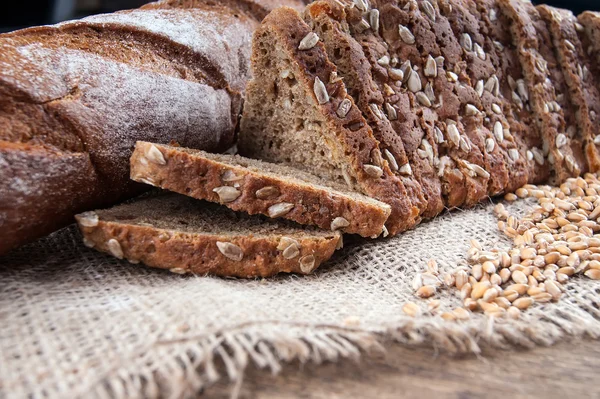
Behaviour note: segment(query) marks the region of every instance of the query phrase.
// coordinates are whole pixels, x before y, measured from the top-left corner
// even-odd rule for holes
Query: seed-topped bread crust
[[[596,63],[585,53],[583,41],[587,41],[583,26],[579,24],[572,12],[544,5],[536,7],[544,19],[552,36],[553,43],[565,84],[565,90],[559,92],[568,94],[568,104],[560,104],[565,112],[565,118],[570,117],[572,124],[567,127],[566,135],[567,141],[573,149],[575,158],[582,167],[582,172],[591,171],[597,171],[600,166],[600,155],[598,151],[600,147],[600,79],[598,79]],[[597,135],[598,143],[594,142]]]
[[[493,78],[494,70],[490,62],[489,56],[485,53],[483,37],[479,33],[478,20],[458,1],[438,1],[440,20],[446,19],[454,34],[454,41],[460,44],[462,53],[462,66],[465,76],[460,83],[473,90],[479,101],[479,104],[467,103],[462,117],[474,119],[473,124],[480,127],[479,132],[483,144],[480,148],[485,164],[485,169],[491,174],[488,183],[488,194],[493,195],[502,193],[509,182],[509,169],[514,169],[513,161],[502,147],[495,143],[496,139],[493,134],[494,123],[490,122],[490,114],[499,119],[500,116],[491,113],[491,104],[498,102],[493,92],[492,80],[489,85],[490,90],[485,90],[485,83]],[[503,126],[509,126],[503,119]],[[472,116],[470,110],[474,111]]]
[[[272,276],[280,272],[309,274],[330,257],[341,243],[341,233],[301,227],[289,222],[270,220],[262,217],[239,214],[220,206],[174,194],[163,194],[139,199],[107,210],[92,211],[77,215],[76,219],[83,234],[85,245],[133,263],[143,262],[147,266],[169,270],[174,273],[182,274],[215,275],[247,278]]]
[[[384,224],[390,213],[390,206],[386,204],[354,192],[349,192],[345,186],[331,187],[332,183],[323,180],[297,169],[236,156],[211,154],[202,151],[138,141],[131,159],[131,178],[136,181],[146,183],[195,198],[216,202],[236,211],[242,211],[252,214],[261,214],[273,217],[279,214],[281,218],[289,219],[301,224],[318,226],[324,229],[333,229],[348,233],[359,234],[365,237],[377,237],[382,233]]]
[[[307,170],[316,175],[347,183],[351,188],[389,204],[393,209],[386,225],[391,235],[413,228],[420,220],[420,211],[398,177],[393,174],[383,156],[369,126],[345,89],[341,80],[336,79],[337,72],[335,67],[328,59],[322,43],[317,43],[309,49],[299,49],[302,41],[311,33],[311,29],[293,9],[282,7],[269,14],[255,34],[253,44],[253,78],[248,86],[238,145],[241,154],[270,161],[290,164]]]
[[[492,62],[499,83],[498,92],[505,102],[497,104],[492,104],[492,113],[505,115],[509,126],[502,131],[498,126],[497,132],[501,142],[505,144],[510,157],[511,148],[519,149],[522,156],[513,163],[514,169],[523,171],[523,175],[511,174],[511,185],[506,191],[512,191],[528,182],[543,182],[550,173],[550,167],[543,150],[543,141],[540,128],[531,110],[525,88],[523,70],[509,28],[510,21],[499,6],[496,0],[478,0],[474,2],[465,2],[473,13],[478,13],[480,21],[480,31],[485,40],[484,51]]]
[[[595,59],[596,65],[600,66],[600,12],[586,11],[577,16],[577,18],[579,23],[584,27],[585,34],[585,44],[584,49],[587,55]]]
[[[491,182],[493,189],[504,191],[513,191],[526,183],[533,159],[528,159],[526,145],[514,131],[509,119],[504,110],[510,110],[510,105],[500,90],[501,83],[494,60],[496,53],[496,49],[492,41],[486,34],[487,28],[482,29],[483,23],[480,18],[475,2],[462,0],[439,0],[440,11],[449,21],[455,36],[461,45],[471,86],[480,98],[482,106],[482,115],[486,144],[483,151],[489,161],[489,170],[496,170],[496,180]],[[519,157],[515,159],[514,154],[515,150],[519,152]]]
[[[422,204],[415,204],[421,208],[423,218],[433,217],[441,212],[444,208],[439,180],[428,160],[418,155],[417,151],[424,138],[428,140],[418,124],[419,116],[411,104],[406,92],[393,89],[394,84],[381,69],[390,67],[390,59],[385,43],[374,27],[353,29],[354,23],[368,19],[376,25],[379,21],[378,10],[368,7],[364,12],[347,2],[345,8],[343,4],[332,0],[314,2],[306,8],[303,17],[323,43],[327,51],[329,59],[336,64],[338,74],[372,129],[375,137],[379,142],[385,158],[391,168],[402,180],[411,197],[422,200]]]
[[[563,79],[560,69],[553,73],[550,69],[559,68],[552,47],[551,37],[544,22],[535,8],[529,1],[515,0],[499,0],[500,6],[509,19],[512,36],[517,48],[527,87],[527,93],[532,109],[540,124],[545,147],[549,150],[549,159],[554,175],[550,176],[551,182],[559,182],[580,174],[581,170],[569,145],[557,147],[557,137],[561,134],[565,135],[566,127],[563,110],[558,104],[555,83],[552,78],[559,81]]]
[[[433,163],[441,179],[446,203],[448,207],[474,205],[486,197],[490,173],[485,168],[485,160],[481,150],[485,141],[476,128],[476,96],[473,89],[469,93],[459,82],[461,71],[457,69],[462,61],[459,44],[452,39],[453,35],[447,20],[440,15],[437,6],[409,1],[378,1],[377,5],[381,16],[381,33],[390,48],[390,53],[395,55],[407,73],[408,77],[405,83],[414,96],[414,103],[422,109],[422,124],[429,127],[435,137],[434,156]],[[423,95],[433,98],[431,105],[421,99]],[[433,64],[431,58],[435,61],[436,73],[431,73]],[[467,105],[474,105],[475,109],[470,107],[467,112]]]

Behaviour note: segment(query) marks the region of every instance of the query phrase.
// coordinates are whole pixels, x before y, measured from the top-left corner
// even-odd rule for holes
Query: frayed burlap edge
[[[95,386],[82,386],[78,394],[82,396],[92,393],[97,397],[128,398],[171,397],[176,398],[192,397],[223,378],[228,378],[232,385],[232,397],[237,397],[247,366],[254,366],[277,375],[285,363],[294,362],[318,364],[349,359],[359,360],[364,353],[383,352],[386,344],[395,343],[413,347],[427,347],[448,355],[480,354],[483,349],[511,349],[520,348],[531,349],[537,346],[548,346],[567,338],[586,338],[598,339],[600,335],[600,293],[588,291],[566,299],[569,304],[567,308],[550,311],[540,320],[529,324],[479,315],[466,322],[447,322],[438,318],[422,319],[407,318],[400,324],[379,329],[266,322],[245,325],[204,336],[195,336],[191,333],[173,340],[157,340],[154,347],[184,346],[186,350],[166,360],[149,374],[142,374],[128,367],[114,369],[113,375],[98,376]]]

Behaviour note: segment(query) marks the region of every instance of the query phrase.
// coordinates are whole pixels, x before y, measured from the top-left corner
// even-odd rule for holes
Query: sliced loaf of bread
[[[550,182],[556,183],[561,182],[572,176],[578,176],[581,172],[581,167],[574,156],[571,145],[562,143],[559,137],[565,136],[566,126],[563,109],[557,102],[557,85],[564,84],[564,78],[556,60],[549,31],[534,5],[528,0],[499,0],[500,9],[508,16],[513,41],[516,45],[523,70],[526,88],[521,88],[521,100],[528,101],[541,129],[544,146],[549,152],[549,161],[552,166],[553,173],[550,177]]]
[[[412,198],[400,179],[391,171],[367,122],[346,91],[334,65],[329,60],[322,44],[295,10],[283,7],[275,10],[267,16],[254,35],[252,64],[253,78],[248,86],[238,145],[241,154],[273,162],[289,164],[309,171],[324,178],[347,183],[350,188],[389,204],[392,210],[386,225],[391,235],[413,228],[420,220],[420,199]]]
[[[390,206],[358,193],[349,191],[346,186],[329,182],[294,168],[233,155],[212,154],[202,151],[138,141],[131,159],[131,179],[192,197],[222,204],[236,211],[266,215],[272,218],[283,218],[307,225],[315,225],[324,229],[359,234],[365,237],[378,237],[383,231],[384,225],[390,213]]]
[[[380,34],[389,48],[390,55],[397,58],[404,75],[402,82],[398,82],[398,90],[407,90],[412,99],[412,103],[419,114],[425,129],[432,131],[434,141],[429,143],[433,148],[434,155],[431,161],[436,169],[442,184],[445,203],[447,207],[471,206],[486,198],[492,171],[486,169],[485,157],[481,150],[485,140],[478,129],[474,129],[472,122],[478,116],[466,114],[467,105],[477,99],[474,90],[459,82],[461,75],[458,69],[462,64],[461,48],[455,40],[447,21],[439,15],[439,11],[434,4],[429,2],[391,1],[378,1],[373,3],[380,15]],[[428,150],[422,142],[420,150]]]
[[[76,216],[86,245],[119,258],[181,274],[192,273],[249,278],[271,276],[281,272],[309,274],[330,257],[341,243],[341,233],[309,228],[303,228],[290,222],[270,220],[264,217],[239,214],[221,206],[175,194],[164,194],[142,198],[110,209],[84,213]]]
[[[600,68],[600,12],[586,11],[577,16],[578,21],[584,29],[586,35],[586,39],[584,45],[584,49],[589,56],[595,58],[596,66]]]
[[[511,185],[506,191],[513,191],[527,182],[534,183],[544,182],[550,174],[550,165],[547,161],[541,129],[529,103],[523,72],[517,48],[513,42],[509,27],[511,21],[499,6],[497,0],[464,1],[473,13],[478,13],[480,21],[480,31],[485,40],[483,47],[486,55],[490,58],[494,66],[497,85],[494,89],[498,91],[499,97],[506,100],[492,105],[491,109],[494,114],[506,116],[509,126],[494,125],[494,134],[498,143],[508,149],[510,156],[515,154],[513,148],[518,150],[525,149],[519,153],[525,156],[514,163],[516,169],[521,169],[517,164],[525,163],[526,167],[524,176],[511,174]]]
[[[589,171],[596,172],[600,167],[600,160],[599,145],[595,143],[595,138],[600,132],[600,80],[597,75],[598,71],[595,61],[584,50],[584,41],[588,41],[583,26],[578,23],[576,18],[571,11],[542,5],[537,8],[547,25],[551,35],[560,69],[564,76],[565,90],[560,92],[560,97],[568,97],[568,104],[561,104],[567,119],[567,111],[573,123],[568,126],[565,137],[578,151],[574,152],[576,159],[584,172]],[[561,136],[561,141],[565,141]]]
[[[374,26],[366,29],[367,24],[349,32],[348,23],[363,21],[360,14],[365,13],[371,23],[377,24],[379,16],[374,9],[359,10],[348,3],[345,8],[341,3],[332,0],[314,2],[306,8],[303,17],[323,44],[331,61],[336,65],[338,77],[342,79],[348,91],[370,126],[391,169],[401,178],[406,189],[416,198],[423,197],[422,217],[432,217],[440,213],[444,207],[439,180],[427,157],[421,157],[417,152],[423,140],[428,141],[427,135],[420,126],[420,111],[410,103],[409,94],[395,88],[393,82],[384,71],[393,64]]]
[[[493,187],[499,188],[503,191],[511,192],[526,184],[530,169],[535,162],[528,159],[526,151],[522,151],[525,146],[519,135],[514,133],[507,115],[502,110],[510,107],[506,98],[501,95],[500,84],[494,59],[495,48],[491,41],[482,30],[481,21],[475,3],[471,0],[438,0],[441,15],[448,19],[454,33],[455,39],[462,43],[463,57],[471,86],[481,99],[481,118],[485,136],[485,145],[484,152],[489,162],[489,168],[496,171],[496,178],[492,180]],[[509,134],[505,137],[500,132],[504,133],[504,129],[508,129]],[[515,158],[515,151],[521,151],[519,157]]]

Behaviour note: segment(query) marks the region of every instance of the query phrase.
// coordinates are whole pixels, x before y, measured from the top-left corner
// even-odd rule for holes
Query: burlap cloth
[[[397,238],[349,245],[311,277],[288,276],[253,281],[177,275],[130,264],[84,247],[76,228],[68,228],[0,259],[0,397],[38,397],[71,398],[81,396],[125,398],[162,396],[181,397],[192,395],[219,378],[239,379],[245,367],[252,363],[276,372],[284,362],[296,359],[307,362],[340,361],[389,338],[408,345],[429,345],[448,352],[478,352],[483,345],[513,348],[532,347],[581,336],[600,337],[600,282],[577,276],[567,285],[568,291],[558,303],[538,304],[524,313],[519,321],[495,320],[476,313],[467,321],[449,322],[426,312],[427,301],[414,298],[411,281],[417,271],[423,271],[428,260],[436,258],[442,271],[449,271],[464,259],[471,238],[476,238],[486,247],[504,247],[510,244],[498,231],[490,204],[473,210],[449,212]],[[457,290],[445,290],[435,296],[443,302],[439,313],[461,305]],[[425,313],[414,319],[403,314],[401,308],[408,300],[418,303]],[[522,202],[513,211],[529,206]]]

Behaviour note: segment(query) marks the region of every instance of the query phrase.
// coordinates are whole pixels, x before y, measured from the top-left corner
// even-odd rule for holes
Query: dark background
[[[59,22],[63,20],[76,18],[97,13],[115,11],[119,9],[134,8],[149,1],[147,0],[2,0],[0,7],[0,32],[4,32],[25,27]],[[577,14],[585,10],[600,11],[600,0],[547,0],[543,1],[533,1],[537,4],[542,2],[547,4],[570,9]]]

